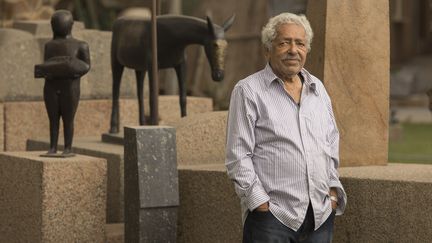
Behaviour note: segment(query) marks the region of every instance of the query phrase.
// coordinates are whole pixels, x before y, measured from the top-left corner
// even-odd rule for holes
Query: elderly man
[[[335,214],[339,215],[343,213],[346,203],[346,194],[339,180],[337,169],[339,162],[339,135],[333,113],[330,99],[321,81],[316,78],[303,68],[313,35],[310,25],[305,16],[288,13],[283,13],[270,19],[262,31],[262,38],[268,63],[264,69],[238,82],[232,93],[229,111],[227,131],[226,164],[229,176],[234,183],[236,192],[241,199],[244,227],[243,242],[331,242]]]

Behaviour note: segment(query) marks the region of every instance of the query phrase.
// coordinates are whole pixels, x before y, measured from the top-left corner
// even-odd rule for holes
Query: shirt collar
[[[309,91],[314,93],[318,96],[318,91],[315,82],[312,78],[309,72],[304,68],[303,67],[299,73],[303,76],[305,88]],[[267,63],[264,69],[264,80],[266,83],[267,88],[269,88],[272,83],[276,81],[280,80],[273,71],[269,63]]]

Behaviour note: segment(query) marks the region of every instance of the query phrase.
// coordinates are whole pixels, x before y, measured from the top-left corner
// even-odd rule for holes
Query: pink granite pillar
[[[323,81],[326,88],[332,99],[334,110],[341,136],[340,153],[342,166],[383,165],[387,164],[388,154],[389,87],[390,50],[389,33],[389,2],[385,0],[318,0],[316,1],[309,1],[307,15],[315,34],[312,46],[312,50],[308,57],[306,68]]]

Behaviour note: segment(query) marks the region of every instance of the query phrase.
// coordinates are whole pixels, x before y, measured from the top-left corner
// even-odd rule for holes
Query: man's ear
[[[270,55],[270,50],[265,46],[263,46],[263,51],[264,55],[267,60],[268,61],[269,61]]]

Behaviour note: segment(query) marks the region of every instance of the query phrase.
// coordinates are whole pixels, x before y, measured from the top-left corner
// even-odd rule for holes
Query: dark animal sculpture
[[[179,89],[181,116],[186,116],[186,94],[185,81],[186,75],[185,48],[191,44],[198,44],[203,45],[212,71],[212,79],[215,81],[221,81],[224,76],[224,60],[227,44],[224,34],[231,26],[234,20],[234,15],[225,22],[222,27],[212,23],[211,19],[207,16],[207,21],[197,18],[185,16],[165,15],[157,16],[158,69],[170,68],[174,68],[177,75]],[[148,19],[126,18],[118,18],[113,25],[113,30],[111,52],[111,61],[113,80],[112,111],[111,116],[110,133],[119,133],[119,93],[122,74],[125,66],[135,70],[137,82],[137,88],[139,107],[139,125],[145,125],[143,101],[143,82],[145,74],[149,69],[149,83],[153,82],[151,71],[152,67],[151,32],[151,21]],[[152,85],[150,83],[150,99],[156,98],[158,91],[151,89]]]

